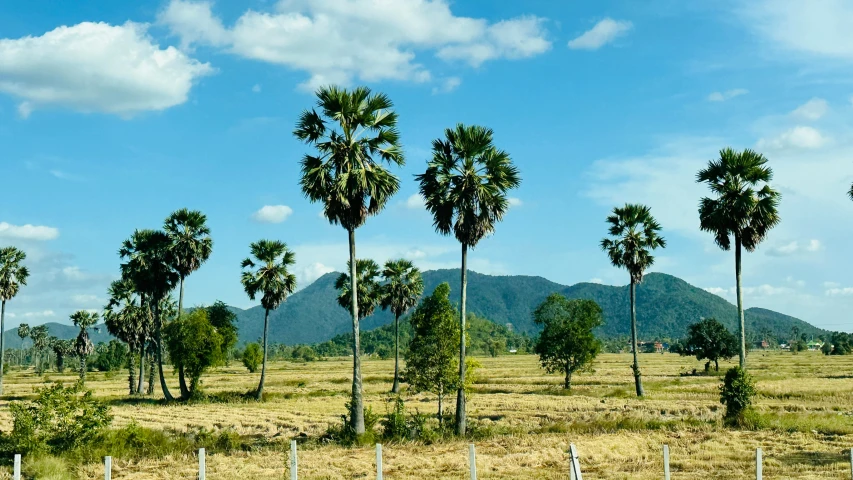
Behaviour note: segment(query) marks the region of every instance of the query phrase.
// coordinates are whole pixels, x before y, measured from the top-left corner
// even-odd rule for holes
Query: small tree
[[[726,406],[725,421],[731,425],[742,425],[745,419],[745,415],[751,408],[753,398],[756,394],[754,381],[750,375],[741,367],[737,366],[728,370],[725,376],[723,384],[720,387],[720,402]]]
[[[556,293],[549,296],[534,312],[533,317],[536,324],[544,327],[534,347],[534,352],[539,355],[541,364],[548,373],[562,372],[564,376],[564,388],[569,390],[573,373],[589,367],[601,349],[601,343],[594,335],[593,330],[603,324],[601,308],[593,300],[570,300]]]
[[[167,325],[164,330],[168,350],[173,363],[182,366],[184,371],[190,380],[188,393],[191,398],[199,393],[200,379],[205,370],[221,362],[224,357],[224,353],[222,349],[222,338],[215,327],[210,323],[206,309],[197,309],[183,316]]]
[[[211,325],[215,328],[222,339],[222,344],[221,348],[223,356],[223,361],[228,361],[229,354],[237,343],[238,339],[238,329],[235,323],[237,317],[235,313],[231,311],[225,303],[221,301],[216,301],[213,305],[206,307],[208,318]]]
[[[21,323],[17,329],[17,334],[21,340],[21,350],[19,362],[19,366],[23,364],[25,353],[25,341],[30,335],[30,326],[26,323]]]
[[[48,329],[46,325],[38,325],[40,326],[33,327],[30,332],[30,337],[33,342],[33,349],[35,352],[35,370],[38,375],[41,375],[44,371],[42,355],[47,347],[48,349]]]
[[[55,337],[50,337],[50,343],[55,355],[56,365],[57,370],[59,373],[63,373],[65,368],[64,360],[68,357],[74,355],[75,351],[74,346],[74,342],[71,340],[59,339]]]
[[[255,373],[263,360],[263,353],[259,343],[249,343],[245,348],[242,354],[242,361],[244,365],[249,371],[251,373]]]
[[[80,359],[80,369],[79,374],[81,379],[85,380],[86,366],[86,357],[94,352],[94,347],[88,335],[87,329],[95,324],[100,316],[96,313],[81,310],[74,313],[70,317],[74,325],[81,328],[75,342],[75,351]]]
[[[694,355],[699,360],[708,359],[704,370],[709,371],[711,362],[715,363],[715,371],[719,371],[719,359],[730,359],[738,354],[738,342],[737,337],[728,331],[724,325],[711,317],[689,326],[688,331],[688,336],[685,347],[680,354],[685,356]]]

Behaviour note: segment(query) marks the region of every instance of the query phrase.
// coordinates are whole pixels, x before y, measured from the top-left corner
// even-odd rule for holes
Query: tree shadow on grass
[[[776,458],[784,465],[792,465],[828,466],[837,463],[846,463],[849,461],[847,455],[844,453],[804,451],[787,454]]]

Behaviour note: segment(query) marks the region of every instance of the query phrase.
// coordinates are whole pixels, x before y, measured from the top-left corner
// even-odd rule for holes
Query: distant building
[[[808,350],[811,351],[816,351],[821,349],[823,345],[823,343],[818,341],[811,341],[807,343]]]
[[[655,353],[663,353],[664,349],[662,342],[656,341],[654,344]]]

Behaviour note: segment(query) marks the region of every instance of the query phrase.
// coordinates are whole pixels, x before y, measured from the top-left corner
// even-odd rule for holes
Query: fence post
[[[104,460],[105,472],[105,480],[111,480],[112,461],[111,456],[106,456]]]
[[[760,447],[756,449],[756,480],[762,480],[762,451]]]
[[[471,480],[476,480],[477,478],[476,460],[475,445],[473,444],[469,444],[469,455],[470,477]]]
[[[578,458],[577,451],[575,445],[572,443],[570,446],[571,470],[576,480],[583,480]]]
[[[664,472],[665,480],[670,480],[670,476],[669,455],[669,447],[665,444],[663,447]]]
[[[200,448],[198,453],[199,465],[199,471],[198,480],[206,480],[206,469],[205,452],[205,448]]]
[[[382,448],[381,444],[376,444],[376,458],[377,476],[377,480],[383,480],[382,452]]]
[[[850,451],[851,472],[851,478],[853,478],[853,448],[851,448]]]
[[[297,448],[297,444],[296,440],[291,440],[291,459],[290,474],[291,480],[298,480],[298,465]]]
[[[14,462],[13,479],[16,480],[21,480],[21,455],[19,454],[15,454],[14,457]]]

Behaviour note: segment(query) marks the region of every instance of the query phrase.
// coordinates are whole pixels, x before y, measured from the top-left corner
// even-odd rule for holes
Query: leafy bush
[[[310,346],[301,346],[295,347],[291,355],[293,359],[306,361],[307,362],[313,361],[317,359],[317,356],[315,352]]]
[[[259,343],[249,343],[245,348],[242,355],[242,361],[244,365],[251,373],[255,373],[258,369],[263,360],[263,353]]]
[[[401,398],[397,396],[394,401],[394,405],[392,409],[382,421],[382,439],[392,441],[399,441],[408,438],[410,430],[406,420],[405,404]]]
[[[323,437],[324,440],[339,443],[346,446],[357,445],[370,445],[375,443],[375,428],[379,420],[379,416],[373,412],[372,408],[369,406],[364,409],[364,415],[365,433],[361,435],[357,435],[351,421],[352,415],[351,416],[352,406],[350,401],[346,403],[347,414],[341,415],[342,423],[337,425],[331,425]]]
[[[739,367],[733,367],[727,371],[723,383],[720,387],[720,402],[726,406],[725,418],[726,424],[737,426],[743,426],[751,410],[752,401],[756,393],[754,382],[752,378],[746,371]]]

